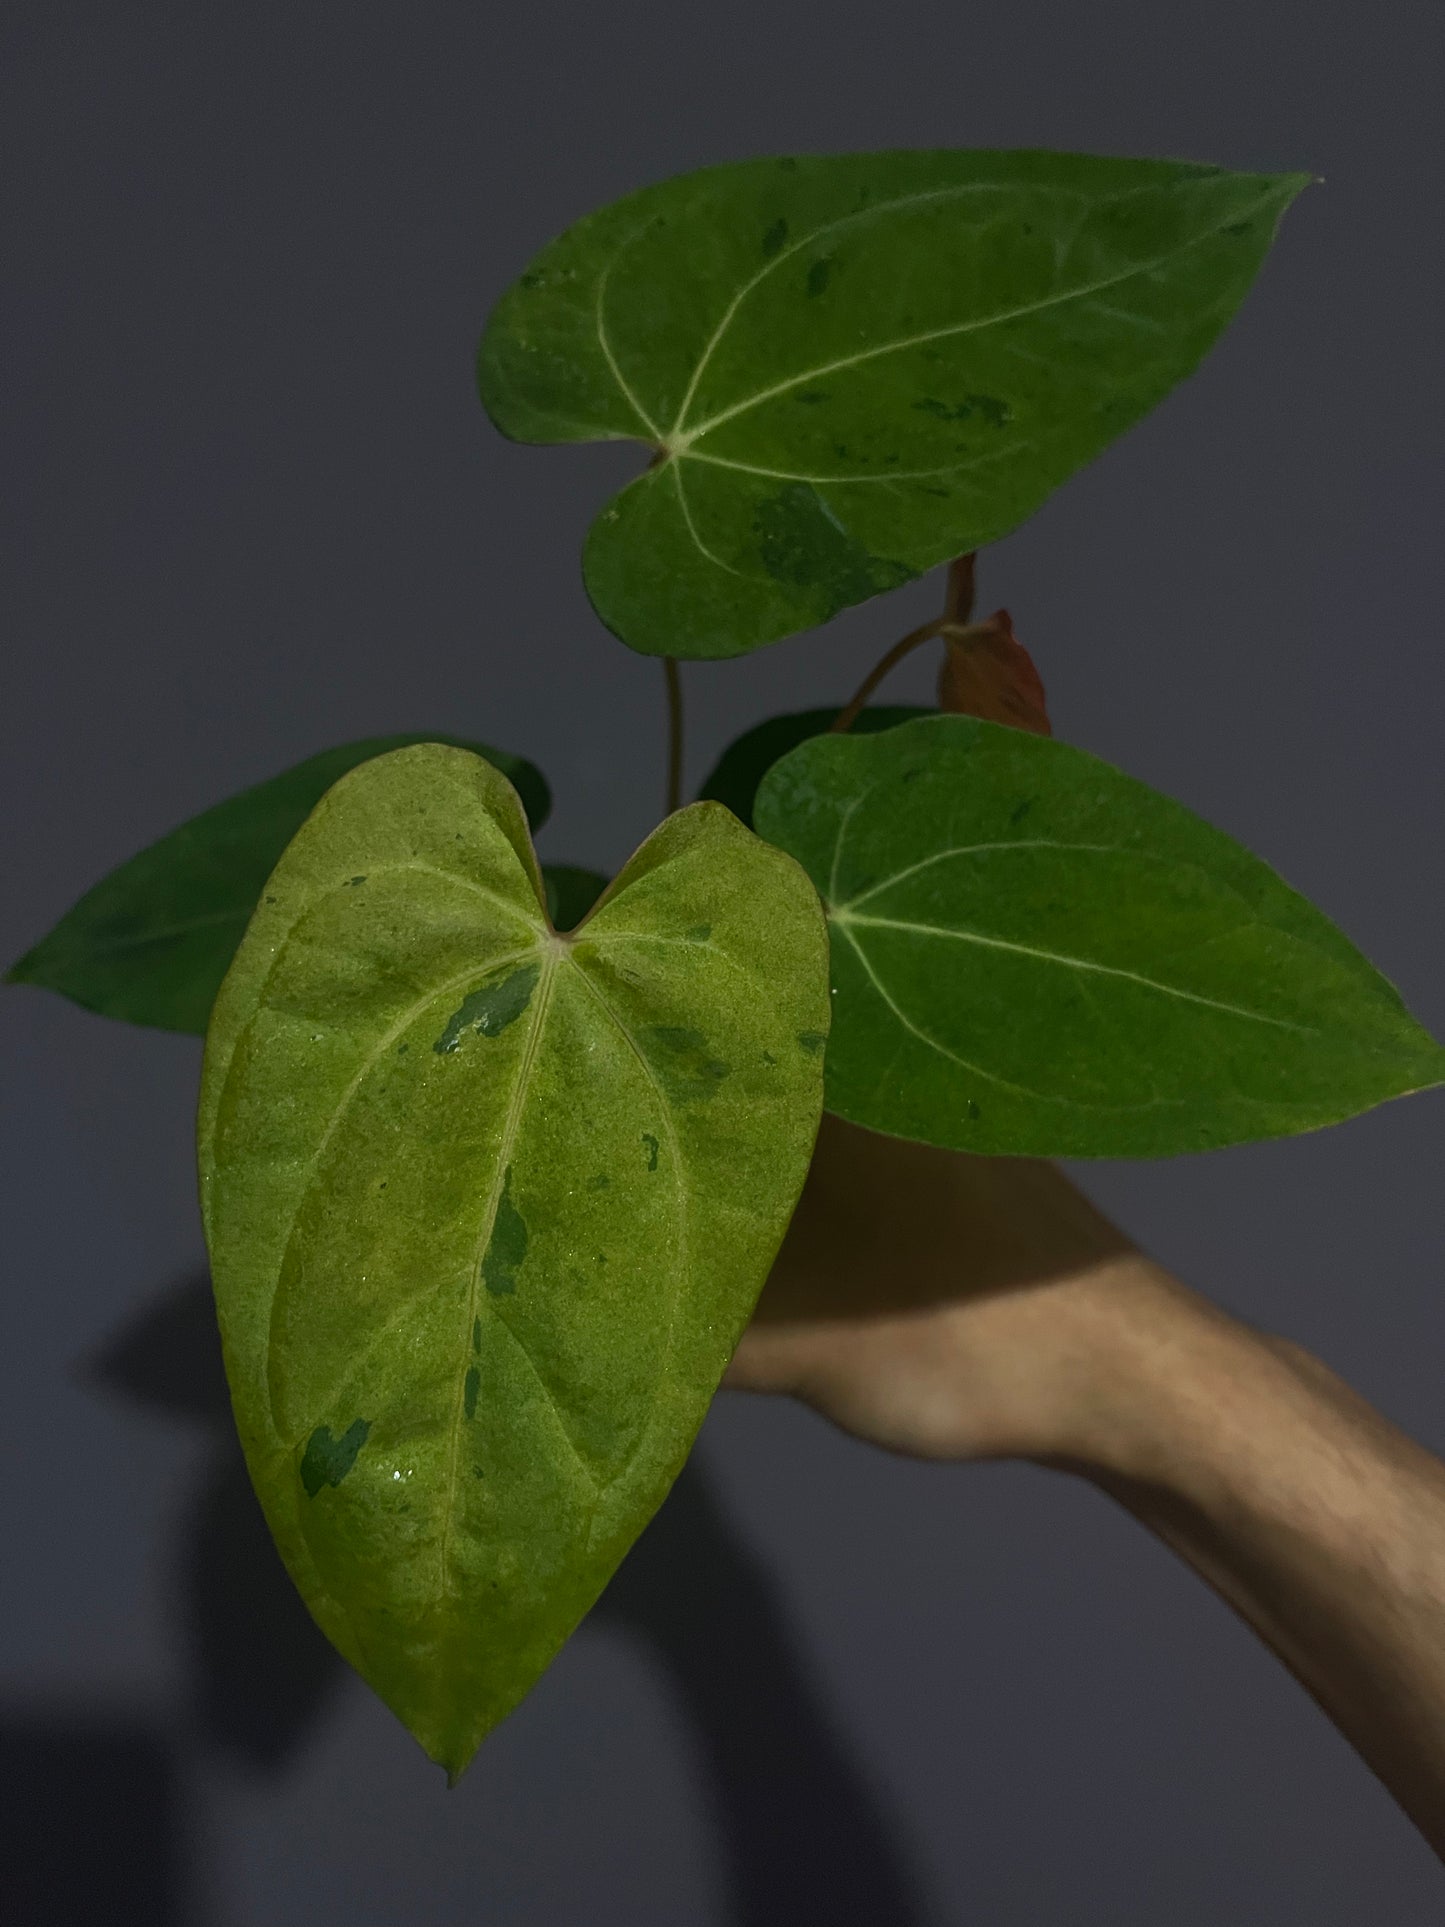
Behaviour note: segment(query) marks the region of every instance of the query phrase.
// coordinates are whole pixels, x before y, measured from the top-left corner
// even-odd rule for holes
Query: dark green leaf
[[[834,1022],[827,1058],[827,1107],[866,1127],[965,1150],[1051,1156],[1156,1156],[1309,1130],[1445,1079],[1445,1053],[1411,1018],[1393,989],[1321,914],[1241,846],[1173,802],[1078,749],[991,723],[938,715],[870,738],[818,737],[795,750],[766,777],[757,799],[758,832],[800,859],[823,895],[831,924]]]
[[[822,1105],[820,1035],[827,1028],[826,938],[817,896],[795,864],[712,805],[692,805],[652,835],[575,938],[551,932],[519,802],[499,773],[465,752],[424,745],[368,763],[339,782],[313,813],[278,865],[221,990],[208,1038],[199,1126],[203,1208],[237,1423],[273,1534],[318,1623],[434,1756],[454,1774],[535,1680],[594,1599],[676,1475],[765,1277],[804,1178]]]
[[[609,880],[601,873],[570,865],[543,864],[542,868],[547,914],[554,927],[562,932],[572,930],[588,914]]]
[[[215,994],[268,876],[288,843],[325,791],[355,765],[411,743],[459,743],[448,735],[412,733],[363,740],[333,748],[214,806],[138,853],[89,890],[46,937],[12,967],[6,981],[39,984],[105,1016],[177,1031],[204,1033]],[[460,743],[484,757],[514,782],[535,830],[550,810],[550,793],[541,773],[523,759],[481,744]]]
[[[1247,292],[1283,210],[1308,177],[1247,175],[1177,163],[1034,152],[908,151],[751,162],[702,170],[644,190],[581,220],[541,254],[494,310],[480,349],[480,391],[505,434],[537,443],[634,437],[656,451],[654,463],[601,513],[587,541],[584,574],[599,615],[625,641],[644,652],[696,657],[731,656],[805,627],[1007,532],[1194,369]]]
[[[790,713],[772,717],[746,731],[725,749],[699,793],[701,799],[723,802],[747,827],[753,827],[753,806],[759,783],[774,763],[804,740],[829,731],[839,712],[838,707]],[[863,710],[851,726],[855,733],[866,734],[893,727],[899,723],[936,712],[917,706],[879,706]]]

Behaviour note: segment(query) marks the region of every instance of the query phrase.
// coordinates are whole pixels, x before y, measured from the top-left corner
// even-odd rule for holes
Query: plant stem
[[[947,576],[943,619],[948,623],[961,625],[969,623],[974,608],[976,552],[969,552],[950,563]]]
[[[850,701],[839,713],[830,727],[832,733],[846,732],[861,712],[873,692],[897,664],[916,648],[941,633],[946,623],[946,617],[937,616],[910,632],[892,647],[867,675]]]
[[[850,729],[872,694],[898,663],[922,644],[950,630],[959,630],[967,626],[974,602],[975,552],[970,552],[949,564],[943,613],[911,631],[890,648],[864,679],[858,689],[830,726],[830,733],[843,733]]]
[[[676,658],[666,657],[663,658],[667,696],[668,718],[668,748],[666,802],[666,814],[670,815],[680,807],[682,794],[684,734],[683,703],[679,666]]]

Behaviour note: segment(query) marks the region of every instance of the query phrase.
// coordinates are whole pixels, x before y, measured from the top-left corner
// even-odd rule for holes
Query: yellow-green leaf
[[[498,772],[468,753],[428,745],[365,764],[330,790],[279,863],[221,991],[208,1037],[200,1126],[203,1207],[235,1413],[253,1476],[282,1554],[320,1625],[438,1761],[457,1774],[487,1731],[529,1688],[592,1602],[676,1475],[761,1286],[804,1179],[821,1106],[821,1037],[827,1026],[826,941],[818,898],[797,866],[708,803],[685,809],[652,835],[576,933],[553,933],[518,797]]]

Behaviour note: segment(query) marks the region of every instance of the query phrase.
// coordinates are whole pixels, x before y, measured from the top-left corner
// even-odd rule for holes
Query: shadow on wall
[[[912,1927],[924,1917],[913,1881],[867,1781],[851,1761],[802,1661],[771,1576],[733,1532],[701,1468],[690,1464],[598,1604],[591,1619],[643,1639],[666,1670],[693,1729],[723,1850],[730,1920],[738,1927]],[[178,1566],[194,1722],[207,1739],[265,1774],[280,1774],[307,1742],[345,1668],[309,1618],[271,1545],[234,1435],[207,1279],[201,1275],[170,1289],[105,1347],[88,1376],[154,1410],[204,1426],[214,1440],[208,1477],[189,1514]],[[64,1857],[56,1836],[84,1833],[100,1814],[100,1835],[121,1834],[136,1877],[152,1880],[153,1894],[104,1917],[168,1927],[181,1918],[170,1886],[177,1840],[172,1763],[155,1737],[118,1733],[110,1740],[55,1728],[15,1729],[13,1771],[24,1779],[17,1804],[9,1795],[12,1752],[5,1751],[5,1863],[35,1861],[22,1878],[51,1881],[46,1856]],[[58,1913],[0,1909],[6,1927],[97,1918],[96,1900],[112,1906],[114,1865],[99,1849],[65,1866]],[[73,1787],[77,1754],[97,1776],[94,1801]]]
[[[177,1759],[166,1737],[141,1724],[44,1710],[0,1713],[0,1920],[8,1927],[80,1927],[81,1923],[115,1922],[138,1927],[189,1927],[182,1864],[184,1821]]]

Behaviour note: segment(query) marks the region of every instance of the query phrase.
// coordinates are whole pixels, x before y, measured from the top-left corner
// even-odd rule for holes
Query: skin
[[[1086,1478],[1117,1500],[1197,1571],[1289,1666],[1445,1860],[1445,1468],[1302,1348],[1230,1318],[1145,1256],[1052,1165],[1029,1160],[979,1159],[882,1137],[826,1116],[810,1180],[754,1320],[728,1374],[733,1388],[798,1397],[848,1432],[891,1451],[936,1460],[1025,1459]]]

